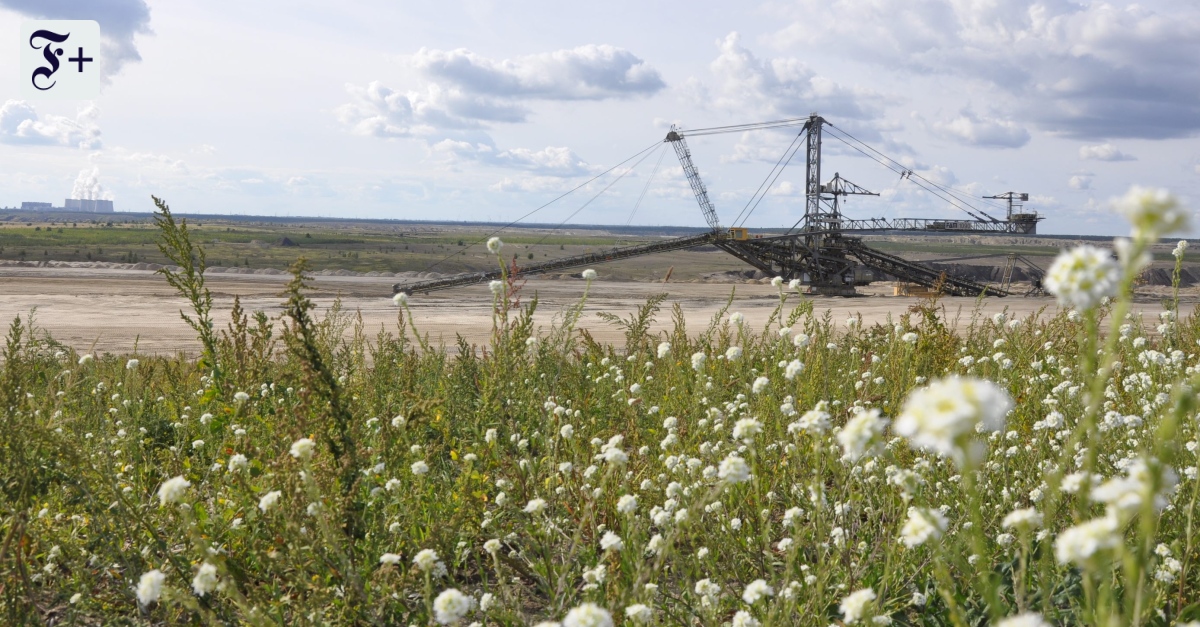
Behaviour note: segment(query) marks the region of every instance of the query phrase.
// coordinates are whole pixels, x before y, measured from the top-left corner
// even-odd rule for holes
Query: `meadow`
[[[1136,189],[1125,202],[1133,233],[1117,245],[1118,258],[1085,246],[1062,254],[1046,280],[1062,305],[1025,318],[976,316],[963,332],[951,327],[936,295],[882,326],[818,314],[794,286],[778,280],[779,305],[765,326],[750,329],[733,299],[703,327],[690,328],[656,296],[628,318],[607,317],[626,337],[621,345],[601,345],[576,327],[595,274],[585,273],[577,306],[563,311],[551,328],[535,329],[531,316],[538,306],[515,276],[492,284],[493,330],[488,345],[430,346],[404,296],[398,297],[395,331],[368,335],[352,311],[314,318],[301,263],[295,265],[281,318],[235,308],[231,320],[214,321],[203,272],[208,257],[196,234],[159,203],[156,249],[179,270],[165,273],[204,349],[199,359],[81,353],[56,343],[26,318],[12,321],[0,369],[0,602],[5,624],[151,624],[648,625],[1177,625],[1199,620],[1196,531],[1200,319],[1169,309],[1153,329],[1132,315],[1131,288],[1153,242],[1183,227],[1186,213],[1170,198]],[[651,335],[650,321],[670,316],[673,330]],[[499,239],[487,245],[501,267],[508,251]]]

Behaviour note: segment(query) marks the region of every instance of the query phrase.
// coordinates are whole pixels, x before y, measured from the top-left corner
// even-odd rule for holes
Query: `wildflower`
[[[528,502],[523,511],[530,514],[539,514],[545,511],[547,504],[545,500],[540,498],[534,498]]]
[[[738,439],[747,440],[752,439],[762,431],[762,423],[753,418],[744,418],[738,420],[735,424],[733,431],[733,437]]]
[[[792,380],[804,369],[804,365],[800,360],[796,359],[788,363],[785,369],[785,373],[784,375],[787,380]]]
[[[1179,205],[1178,199],[1164,189],[1145,188],[1134,185],[1123,197],[1113,200],[1114,209],[1123,215],[1130,221],[1134,236],[1145,241],[1155,241],[1161,236],[1189,229],[1189,212]]]
[[[381,565],[398,565],[401,561],[402,557],[398,554],[392,553],[383,553],[380,558],[379,561]]]
[[[485,593],[480,597],[479,604],[480,610],[486,612],[495,606],[495,596],[491,593]]]
[[[248,470],[249,465],[248,460],[244,454],[233,454],[228,461],[228,467],[230,473]]]
[[[740,327],[744,322],[745,318],[743,314],[739,312],[735,312],[729,316],[730,322]]]
[[[751,478],[751,473],[748,464],[740,457],[735,454],[729,454],[720,464],[718,472],[718,477],[725,482],[731,484],[741,483],[747,481]]]
[[[1019,528],[1036,528],[1042,526],[1043,515],[1034,508],[1016,509],[1007,515],[1002,522],[1002,527],[1006,529]]]
[[[738,346],[732,346],[725,351],[725,359],[731,361],[739,359],[742,356],[743,352],[742,348]]]
[[[503,281],[497,280],[493,280],[489,282],[489,289],[494,296],[498,296],[502,294],[504,289],[504,285]]]
[[[282,491],[270,491],[260,499],[258,507],[264,514],[275,505],[282,496]]]
[[[746,586],[743,593],[742,598],[747,604],[752,605],[759,601],[762,598],[774,595],[774,590],[764,579],[757,579]]]
[[[940,538],[947,528],[948,522],[944,515],[939,510],[919,509],[911,506],[908,510],[908,517],[901,530],[901,540],[906,547],[913,548],[922,544],[931,539],[936,540]]]
[[[136,592],[140,605],[147,606],[159,600],[165,579],[165,575],[160,571],[155,569],[145,573],[140,577]]]
[[[923,607],[927,603],[927,599],[926,595],[919,592],[914,592],[913,596],[910,602],[913,606],[919,607]]]
[[[582,272],[582,278],[588,281],[596,280],[597,275],[596,271],[593,269],[587,269]]]
[[[661,342],[657,348],[657,357],[661,359],[665,358],[670,353],[671,349],[671,344],[668,342]]]
[[[638,503],[637,500],[637,496],[627,494],[620,497],[617,502],[617,511],[627,515],[632,514],[636,511]]]
[[[393,301],[396,306],[400,307],[407,306],[409,298],[408,294],[404,292],[397,292],[393,297]]]
[[[858,590],[845,597],[840,604],[840,610],[847,624],[852,624],[857,622],[863,618],[869,607],[876,600],[876,595],[872,588],[868,588]]]
[[[161,506],[182,501],[191,483],[181,476],[177,476],[164,482],[160,487],[158,493]]]
[[[734,616],[731,623],[731,627],[761,627],[761,623],[748,612],[744,610],[739,610]]]
[[[624,545],[623,540],[617,535],[611,531],[606,531],[601,539],[600,544],[602,550],[607,551],[614,551],[618,552],[624,549]]]
[[[414,475],[421,476],[429,472],[429,467],[427,463],[422,460],[418,460],[411,465],[411,471]]]
[[[205,440],[196,440],[192,442],[191,446],[193,450],[197,450],[202,449],[205,445]]]
[[[438,561],[438,554],[433,549],[422,549],[413,559],[413,563],[421,570],[427,572],[433,569]]]
[[[783,284],[784,280],[781,276],[777,276],[772,278],[770,282],[773,287],[780,288]]]
[[[218,581],[218,574],[216,566],[205,561],[200,567],[192,582],[192,587],[197,596],[202,597],[216,589]]]
[[[613,627],[613,620],[611,615],[608,611],[593,603],[586,602],[570,610],[563,619],[563,627]]]
[[[85,354],[80,357],[78,361],[78,365],[83,366],[89,363],[94,360],[94,356],[91,354]]]
[[[1046,621],[1040,614],[1028,612],[1002,619],[997,623],[997,627],[1052,627],[1052,624]]]
[[[625,614],[627,619],[636,624],[646,624],[650,622],[652,617],[652,609],[644,604],[634,604],[625,608]]]
[[[804,333],[800,333],[792,337],[792,342],[794,346],[799,349],[802,349],[808,346],[811,340],[810,336]]]
[[[1185,252],[1188,247],[1188,242],[1185,240],[1179,240],[1175,248],[1173,249],[1172,254],[1176,260],[1182,260],[1184,256]]]
[[[133,370],[137,368],[140,363],[139,359],[130,359],[127,361],[126,368],[128,370]]]
[[[307,461],[312,458],[315,447],[315,442],[308,438],[303,438],[294,442],[290,449],[290,453],[293,457],[302,461]]]
[[[819,435],[828,430],[830,426],[829,421],[830,415],[825,411],[828,406],[824,401],[820,401],[813,409],[802,415],[798,421],[789,425],[788,428],[789,433],[794,434],[804,431]]]
[[[487,249],[491,254],[498,255],[500,251],[504,244],[498,237],[492,237],[487,240],[486,245]]]
[[[1161,466],[1161,491],[1157,494],[1151,494],[1154,483],[1151,466],[1143,459],[1138,459],[1129,464],[1126,476],[1111,479],[1096,487],[1091,494],[1091,499],[1108,505],[1110,514],[1123,520],[1138,512],[1146,498],[1153,498],[1155,510],[1162,510],[1168,504],[1165,495],[1173,491],[1178,480],[1177,476],[1169,466]]]
[[[473,602],[457,589],[451,588],[442,592],[435,598],[433,606],[436,620],[439,624],[446,625],[456,623],[464,617],[471,608]]]
[[[902,341],[910,344],[914,344],[918,341],[919,337],[916,333],[912,332],[907,332],[901,337]]]
[[[494,556],[497,555],[502,546],[501,543],[498,539],[490,539],[485,542],[483,546],[485,551]]]
[[[603,453],[603,457],[606,462],[619,465],[624,464],[628,461],[628,455],[622,450],[615,447],[607,448]]]
[[[752,385],[752,392],[755,394],[759,394],[766,388],[769,383],[769,378],[760,376],[756,378]]]
[[[69,602],[72,605],[77,604],[84,596],[80,593],[75,593],[70,597]]]
[[[1095,306],[1104,298],[1114,295],[1119,285],[1121,272],[1119,265],[1111,256],[1109,252],[1089,245],[1083,245],[1059,254],[1049,269],[1045,279],[1045,287],[1057,297],[1061,306],[1079,309],[1089,309]]]
[[[488,444],[492,444],[496,442],[498,435],[497,429],[493,428],[489,428],[485,433],[485,442]]]
[[[952,377],[934,381],[910,394],[895,425],[896,432],[910,439],[915,446],[963,461],[967,437],[979,427],[988,431],[998,431],[1003,427],[1006,415],[1013,405],[1007,393],[989,381],[967,377]]]
[[[1060,564],[1074,563],[1082,567],[1098,552],[1114,548],[1120,545],[1122,538],[1119,532],[1119,522],[1111,516],[1103,516],[1066,529],[1059,534],[1054,544],[1055,556]]]
[[[858,411],[837,434],[837,438],[843,449],[843,458],[852,461],[857,460],[872,451],[874,443],[889,421],[880,417],[880,411],[876,409]]]

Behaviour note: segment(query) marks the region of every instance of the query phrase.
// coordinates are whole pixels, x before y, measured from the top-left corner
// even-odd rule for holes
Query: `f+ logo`
[[[22,90],[27,95],[43,98],[88,99],[97,97],[99,90],[99,71],[93,55],[99,50],[99,27],[95,21],[69,20],[38,20],[24,23],[22,30],[23,38],[27,45],[22,54],[22,64],[27,80]]]

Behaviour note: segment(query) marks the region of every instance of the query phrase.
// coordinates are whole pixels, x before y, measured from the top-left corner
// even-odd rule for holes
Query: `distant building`
[[[113,200],[74,199],[65,199],[63,208],[67,211],[74,211],[96,213],[113,213],[114,209]]]
[[[26,201],[21,203],[21,211],[49,211],[53,209],[52,204],[48,202],[30,202]]]

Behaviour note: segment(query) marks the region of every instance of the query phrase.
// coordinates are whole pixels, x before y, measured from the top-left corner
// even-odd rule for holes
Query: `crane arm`
[[[671,143],[679,160],[708,225],[714,232],[722,230],[714,207],[709,197],[706,189],[693,162],[684,137],[673,127],[664,140]]]

